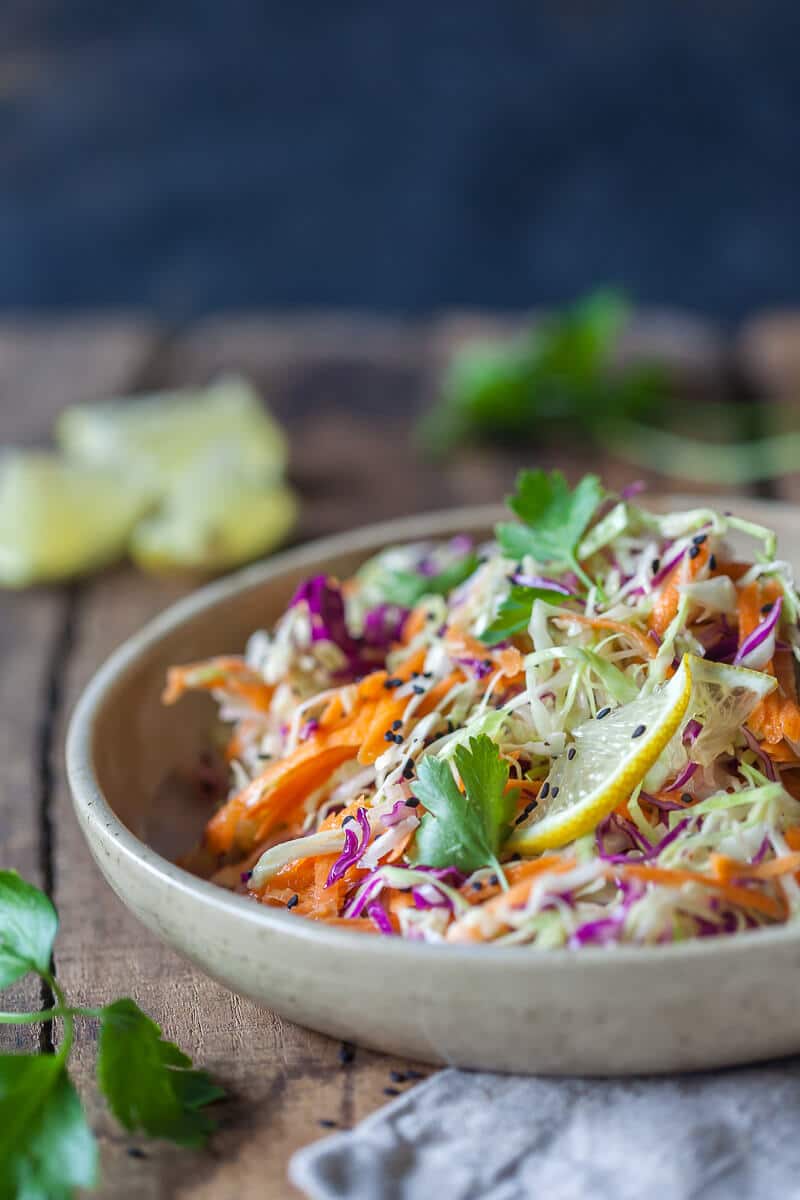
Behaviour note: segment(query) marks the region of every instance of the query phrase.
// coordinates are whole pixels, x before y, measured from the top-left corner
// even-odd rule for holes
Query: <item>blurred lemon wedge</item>
[[[9,451],[0,458],[0,586],[24,587],[36,582],[69,578],[118,560],[125,552],[131,531],[153,501],[151,489],[111,472],[73,464],[45,452]]]
[[[214,572],[224,570],[268,553],[284,540],[296,520],[297,503],[289,486],[274,483],[260,471],[242,469],[236,454],[226,445],[200,457],[186,469],[164,498],[159,508],[136,525],[131,537],[129,549],[133,560],[145,570],[156,572],[178,570]]]
[[[539,803],[530,820],[516,829],[506,846],[529,853],[560,847],[593,830],[600,821],[629,797],[663,755],[666,774],[687,761],[680,733],[689,719],[699,720],[702,729],[690,747],[693,761],[712,761],[730,742],[755,705],[777,686],[775,679],[760,672],[707,661],[687,653],[673,678],[650,693],[580,725],[573,731],[571,747],[556,760],[541,790]]]
[[[256,390],[243,377],[225,377],[202,389],[192,389],[67,408],[59,418],[56,430],[58,442],[71,459],[107,468],[117,464],[162,492],[211,447],[226,449],[241,471],[259,471],[264,480],[279,481],[286,467],[288,451],[286,435],[263,404]]]

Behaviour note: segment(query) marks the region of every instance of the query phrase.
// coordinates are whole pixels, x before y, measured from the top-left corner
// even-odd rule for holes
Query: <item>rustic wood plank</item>
[[[59,673],[63,651],[63,596],[55,590],[39,589],[22,594],[6,593],[0,596],[0,653],[3,663],[0,691],[0,866],[15,869],[39,887],[50,888],[48,809],[52,784],[50,753],[53,734],[53,711],[58,701]],[[57,410],[67,403],[105,394],[130,375],[151,342],[150,333],[137,322],[87,320],[68,323],[3,321],[0,327],[0,444],[46,443]],[[31,977],[3,995],[4,1006],[31,1010],[39,1007],[43,996],[38,982]],[[35,1026],[18,1027],[0,1027],[1,1048],[35,1049],[41,1034]]]

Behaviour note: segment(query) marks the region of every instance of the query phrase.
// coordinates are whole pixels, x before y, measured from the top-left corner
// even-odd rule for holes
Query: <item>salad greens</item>
[[[439,868],[453,866],[466,873],[491,865],[502,876],[502,871],[497,856],[508,832],[515,807],[514,794],[504,792],[509,776],[509,765],[500,756],[496,746],[488,736],[482,734],[456,748],[452,758],[465,789],[462,793],[447,762],[434,758],[425,758],[411,790],[427,809],[416,836],[416,862]]]
[[[0,1012],[0,1024],[27,1024],[63,1020],[63,1038],[55,1053],[0,1055],[0,1197],[34,1197],[38,1200],[68,1200],[75,1188],[91,1188],[97,1177],[97,1147],[68,1071],[77,1017],[100,1021],[97,1082],[123,1128],[195,1147],[202,1145],[215,1126],[203,1109],[225,1095],[205,1072],[193,1069],[191,1061],[173,1043],[163,1040],[160,1029],[129,998],[98,1008],[70,1005],[51,969],[51,957],[58,924],[57,912],[48,897],[13,871],[1,871],[0,876],[0,987],[5,988],[30,973],[38,975],[56,999],[52,1008],[28,1013]]]

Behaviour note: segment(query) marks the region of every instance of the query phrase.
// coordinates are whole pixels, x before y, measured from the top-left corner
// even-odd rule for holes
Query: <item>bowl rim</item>
[[[493,964],[507,972],[571,972],[618,965],[650,970],[667,963],[670,969],[699,958],[728,956],[747,951],[800,945],[800,923],[746,931],[712,940],[699,938],[656,946],[583,947],[578,954],[564,947],[537,951],[536,947],[442,944],[375,935],[366,939],[356,932],[297,917],[278,908],[263,905],[197,877],[163,857],[127,828],[105,798],[94,770],[92,749],[96,716],[119,683],[147,650],[189,619],[246,590],[273,582],[286,572],[313,568],[317,561],[343,554],[375,551],[388,544],[456,533],[465,528],[488,528],[506,512],[501,505],[484,505],[453,508],[380,522],[305,543],[201,587],[165,609],[115,649],[90,679],[72,711],[66,738],[66,769],[74,808],[91,849],[91,837],[124,855],[130,864],[159,882],[242,923],[343,953],[369,948],[374,962],[387,958],[429,970],[436,966]],[[737,497],[723,500],[763,514],[797,518],[797,507],[784,502]],[[652,496],[655,500],[719,507],[718,497]]]

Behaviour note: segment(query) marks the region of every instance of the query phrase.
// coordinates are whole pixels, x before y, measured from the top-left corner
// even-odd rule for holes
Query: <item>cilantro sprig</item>
[[[572,569],[587,588],[593,584],[577,560],[577,546],[603,496],[603,489],[598,476],[587,474],[572,490],[560,471],[524,470],[518,475],[515,494],[506,501],[523,523],[502,523],[497,526],[497,536],[502,549],[509,557],[517,559],[530,555],[540,563],[547,564],[556,569]]]
[[[434,757],[423,757],[412,790],[427,810],[421,820],[415,839],[414,860],[419,864],[435,867],[455,866],[467,874],[490,865],[503,878],[498,856],[500,849],[510,830],[510,824],[515,808],[514,795],[504,793],[509,773],[508,763],[502,759],[496,746],[487,735],[481,734],[455,749],[453,759],[464,790],[460,790],[448,762]]]
[[[45,981],[56,1001],[52,1008],[30,1013],[1,1012],[0,1024],[28,1024],[62,1019],[63,1037],[56,1053],[0,1055],[0,1197],[30,1196],[40,1200],[69,1200],[76,1188],[92,1188],[97,1178],[97,1145],[67,1070],[74,1039],[76,1017],[100,1021],[97,1081],[118,1121],[127,1129],[193,1147],[202,1145],[215,1126],[203,1108],[225,1094],[205,1072],[193,1069],[190,1059],[161,1035],[161,1029],[128,998],[96,1009],[70,1004],[50,968],[59,916],[48,897],[13,871],[0,871],[0,989],[9,986],[31,972]]]

